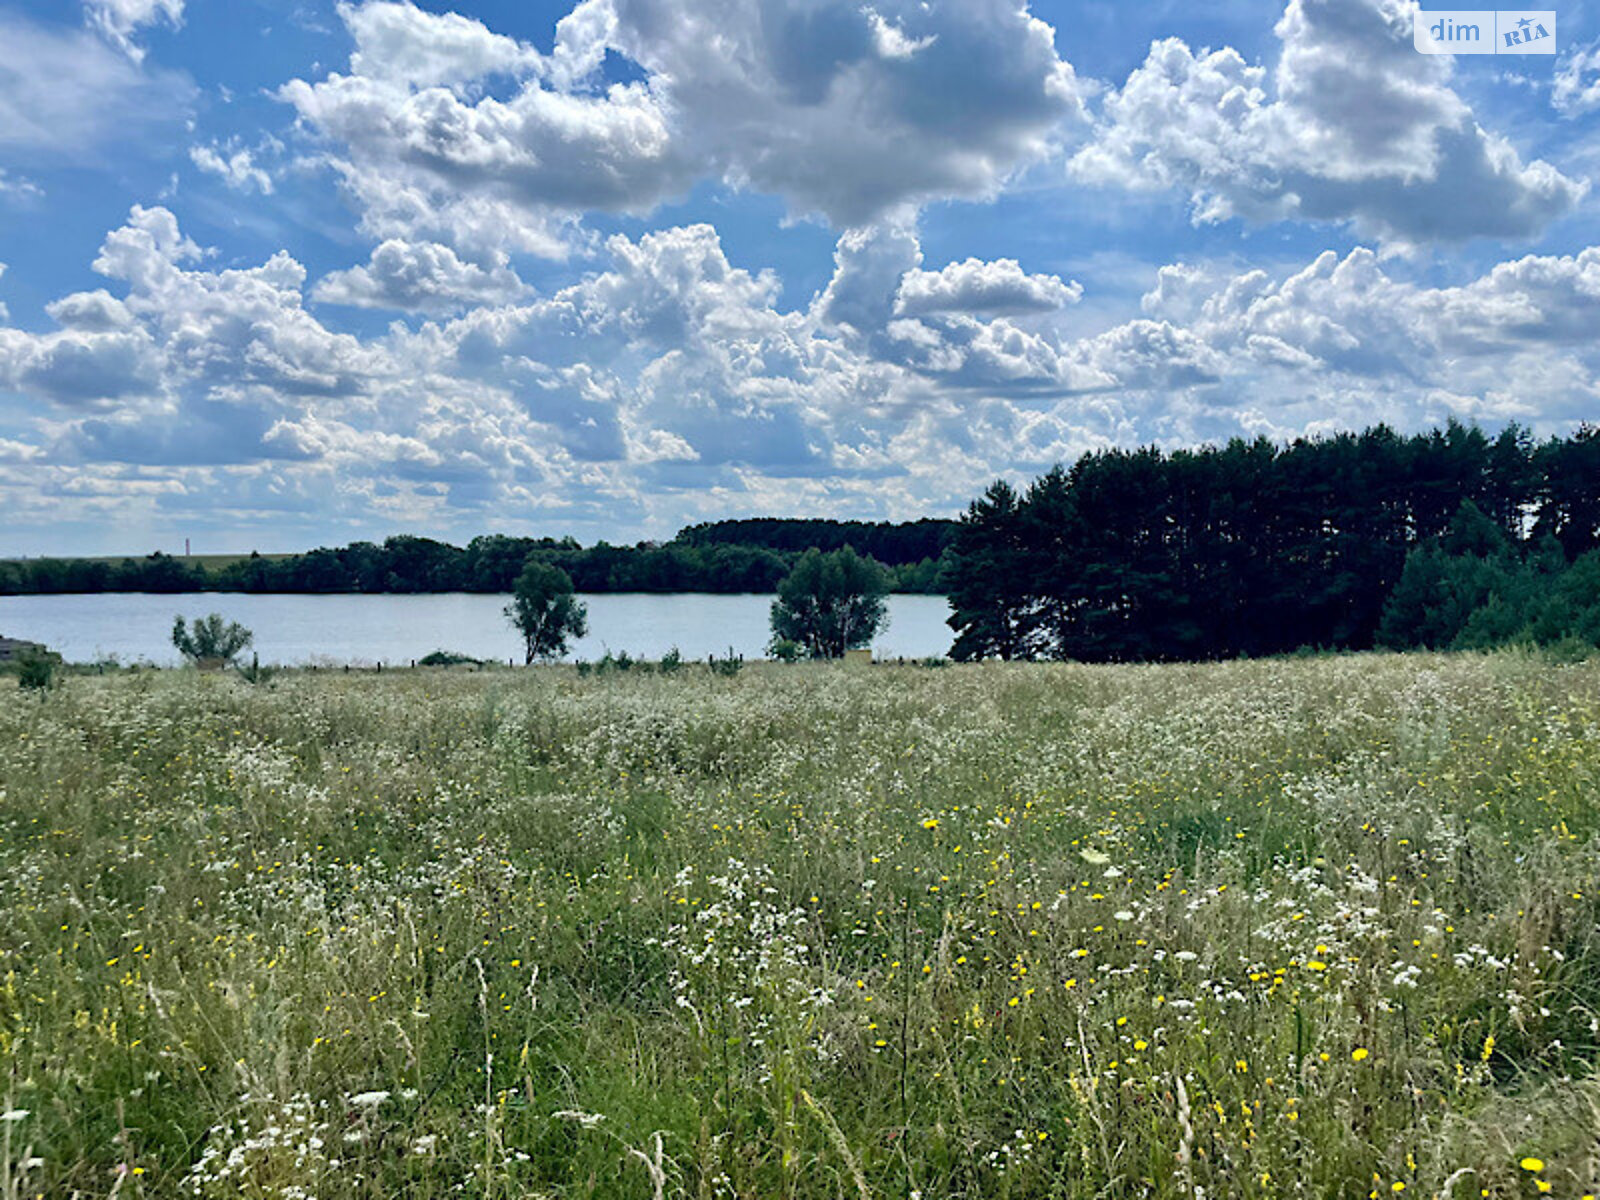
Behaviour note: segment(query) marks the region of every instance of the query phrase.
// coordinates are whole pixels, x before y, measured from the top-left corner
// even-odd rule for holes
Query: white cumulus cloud
[[[1170,264],[1152,275],[1142,314],[1085,337],[1067,333],[1080,318],[1057,310],[1074,285],[1009,260],[966,260],[928,271],[913,224],[849,230],[837,239],[834,276],[809,304],[787,308],[775,273],[734,260],[710,224],[608,238],[589,273],[545,294],[525,290],[499,259],[471,261],[433,243],[380,246],[366,263],[323,280],[310,294],[433,314],[363,337],[334,331],[307,304],[306,270],[283,251],[253,266],[221,268],[165,208],[134,208],[94,259],[106,286],[62,295],[45,308],[58,327],[39,333],[0,324],[1,449],[0,502],[21,521],[44,522],[36,496],[56,496],[55,518],[107,519],[118,503],[278,528],[298,520],[482,529],[487,514],[521,513],[530,522],[604,536],[629,526],[663,532],[729,508],[905,515],[956,509],[998,473],[1033,472],[1097,446],[1360,426],[1378,420],[1413,429],[1448,417],[1525,420],[1548,432],[1593,413],[1600,400],[1600,249],[1511,258],[1451,287],[1428,286],[1370,249],[1318,255],[1298,268],[1250,269],[1205,260]]]
[[[970,258],[933,272],[918,269],[908,272],[901,281],[895,309],[903,315],[918,315],[939,312],[1009,315],[1049,312],[1080,300],[1083,288],[1075,282],[1064,282],[1056,275],[1028,275],[1013,258],[988,261]]]
[[[1071,171],[1080,180],[1133,189],[1179,189],[1189,193],[1198,223],[1237,217],[1256,222],[1293,219],[1352,223],[1359,232],[1399,244],[1457,241],[1477,236],[1527,239],[1575,206],[1588,186],[1542,161],[1524,162],[1506,138],[1483,128],[1449,83],[1449,56],[1418,56],[1412,45],[1412,5],[1403,0],[1291,0],[1275,29],[1283,47],[1275,69],[1252,65],[1231,48],[1199,53],[1177,38],[1158,42],[1120,89],[1106,98],[1095,138],[1071,158]]]
[[[327,275],[315,288],[312,298],[324,302],[362,307],[395,309],[412,312],[438,312],[485,304],[505,304],[518,298],[528,290],[512,269],[502,264],[489,269],[460,259],[451,248],[434,243],[411,243],[389,239],[374,249],[367,264]]]
[[[274,186],[271,174],[257,164],[251,151],[247,149],[209,145],[192,146],[189,152],[191,161],[202,171],[219,176],[230,188],[240,191],[254,190],[264,195],[272,194]]]
[[[1575,49],[1560,60],[1554,79],[1552,90],[1552,105],[1564,116],[1573,118],[1600,110],[1600,42]]]
[[[992,196],[1014,172],[1051,154],[1065,125],[1081,115],[1081,89],[1070,65],[1055,55],[1051,28],[1004,0],[933,8],[903,0],[869,9],[834,0],[787,11],[755,0],[584,0],[560,22],[550,56],[458,14],[428,14],[408,3],[371,0],[339,9],[357,45],[346,70],[316,81],[293,79],[279,91],[306,129],[320,137],[369,231],[383,237],[426,238],[481,251],[500,230],[502,248],[558,253],[571,222],[585,212],[644,213],[706,178],[781,196],[796,215],[819,214],[841,226],[865,223],[901,207],[940,198]],[[641,79],[603,86],[596,72],[609,53],[633,63]],[[460,236],[438,215],[466,205]],[[509,90],[482,86],[494,75],[509,81]]]

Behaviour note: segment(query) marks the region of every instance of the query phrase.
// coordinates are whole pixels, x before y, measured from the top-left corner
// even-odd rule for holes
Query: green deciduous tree
[[[562,657],[566,652],[569,638],[582,637],[587,631],[587,614],[585,606],[575,598],[572,579],[565,571],[530,557],[514,584],[513,599],[503,612],[525,641],[525,664]]]
[[[204,669],[217,669],[231,661],[253,642],[253,633],[237,623],[226,621],[218,612],[196,619],[191,630],[181,615],[176,617],[171,636],[174,647],[187,658]]]
[[[888,580],[882,566],[847,547],[827,554],[813,548],[806,552],[779,586],[778,597],[771,609],[771,628],[775,645],[783,639],[801,644],[813,658],[841,658],[847,649],[865,647],[886,623]]]

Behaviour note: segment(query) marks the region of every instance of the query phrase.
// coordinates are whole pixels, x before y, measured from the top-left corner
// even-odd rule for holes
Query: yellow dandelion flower
[[[1358,1062],[1364,1061],[1369,1055],[1369,1051],[1363,1047],[1358,1047],[1353,1051],[1351,1056],[1353,1061]]]
[[[1540,1172],[1544,1170],[1545,1164],[1541,1159],[1529,1156],[1521,1159],[1519,1164],[1523,1170],[1531,1172]]]

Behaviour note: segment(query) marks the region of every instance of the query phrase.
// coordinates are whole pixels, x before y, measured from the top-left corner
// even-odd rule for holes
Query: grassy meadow
[[[281,674],[264,686],[183,671],[72,678],[43,696],[0,690],[0,1196],[233,1198],[528,1197],[744,1198],[1586,1196],[1600,1186],[1600,666],[1504,655],[1362,656],[1192,666],[747,667],[736,675],[529,671]]]

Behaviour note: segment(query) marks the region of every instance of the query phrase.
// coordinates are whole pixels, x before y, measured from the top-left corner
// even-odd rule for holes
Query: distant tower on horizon
[[[191,557],[190,539],[186,537],[185,542],[185,557]]]

